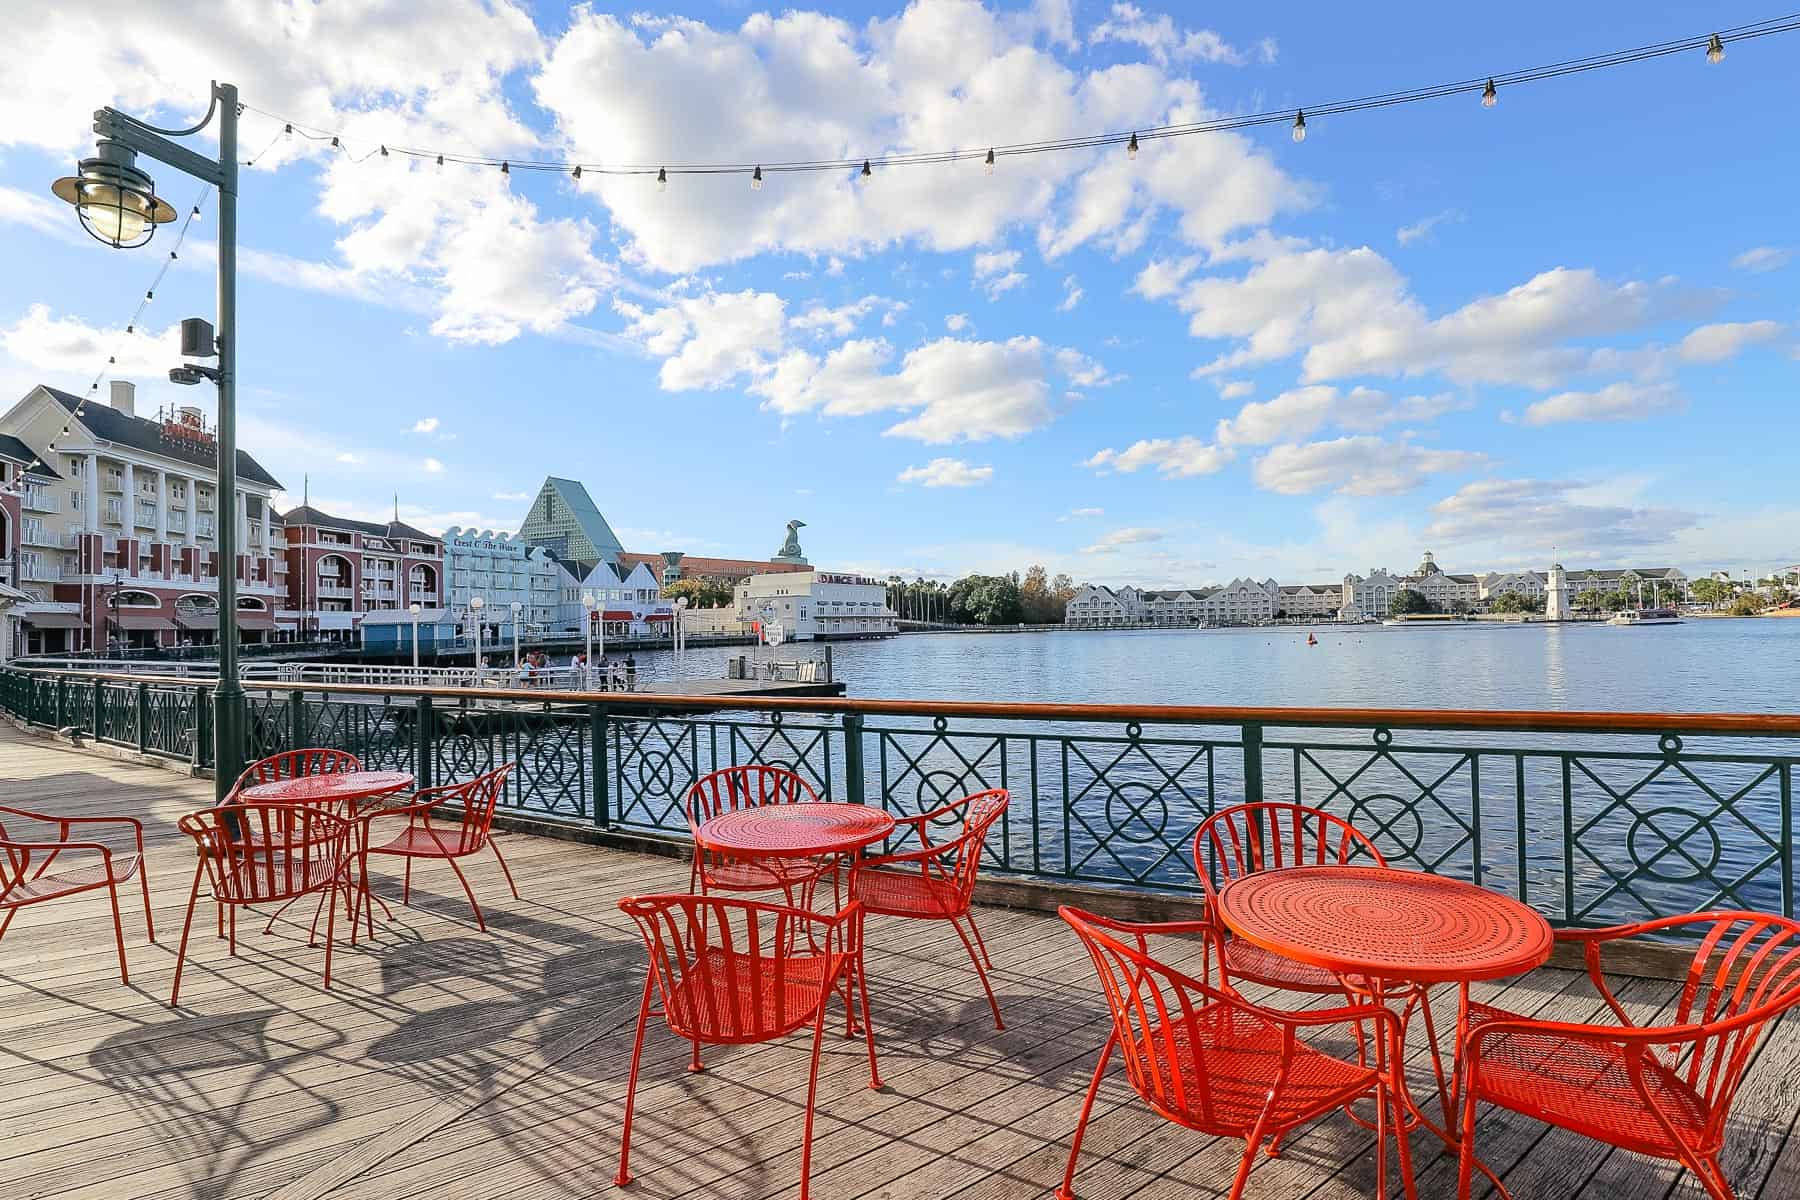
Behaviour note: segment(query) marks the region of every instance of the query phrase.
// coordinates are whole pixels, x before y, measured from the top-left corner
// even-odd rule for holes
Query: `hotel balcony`
[[[185,512],[177,510],[172,510],[168,513],[167,528],[170,534],[185,534],[187,526]]]
[[[815,1044],[812,1023],[761,1045],[701,1045],[704,1072],[656,1005],[641,1036],[628,1190],[613,1187],[648,953],[619,898],[691,889],[685,823],[672,784],[721,765],[742,719],[667,710],[591,747],[540,714],[509,710],[440,730],[440,782],[468,781],[461,754],[518,757],[493,846],[459,863],[467,897],[446,863],[369,857],[375,934],[351,946],[339,922],[329,990],[308,933],[312,897],[231,954],[203,882],[176,1006],[167,1003],[197,859],[177,819],[214,804],[211,781],[88,753],[0,724],[0,753],[13,777],[7,803],[56,815],[132,814],[143,819],[146,887],[159,941],[147,943],[137,878],[121,889],[123,950],[104,888],[51,901],[20,918],[0,945],[0,979],[9,984],[7,1193],[115,1198],[598,1196],[792,1198],[795,1194]],[[870,916],[863,931],[865,1007],[882,1085],[873,1088],[865,1040],[844,1038],[844,1001],[826,1001],[809,1176],[814,1200],[1025,1200],[1055,1194],[1114,1019],[1084,944],[1054,910],[1060,902],[1148,921],[1187,920],[1182,936],[1152,935],[1155,956],[1189,979],[1217,979],[1188,848],[1198,822],[1245,795],[1244,752],[1278,774],[1307,754],[1345,767],[1303,797],[1351,816],[1362,799],[1398,805],[1359,821],[1406,873],[1433,867],[1534,907],[1558,925],[1611,923],[1631,908],[1703,903],[1715,892],[1792,904],[1791,858],[1785,846],[1722,864],[1708,850],[1712,833],[1741,828],[1735,793],[1686,784],[1678,811],[1646,798],[1610,831],[1587,824],[1620,799],[1580,785],[1581,771],[1653,770],[1670,755],[1714,786],[1733,774],[1716,758],[1643,735],[1555,726],[1548,746],[1502,727],[1475,737],[1345,713],[1343,728],[1287,727],[1264,743],[1260,724],[1214,710],[1204,725],[1094,726],[1094,713],[1025,720],[997,702],[990,717],[943,715],[938,730],[869,729],[868,749],[908,741],[958,794],[999,782],[1000,742],[1018,770],[1007,820],[990,831],[973,895],[987,973],[946,923]],[[1221,1121],[1248,1122],[1271,1091],[1288,1086],[1297,1107],[1324,1085],[1313,1073],[1254,1088],[1230,1072],[1281,1056],[1269,1017],[1184,988],[1180,1010],[1137,997],[1147,1030],[1097,1078],[1073,1189],[1089,1200],[1221,1200],[1245,1156],[1246,1141],[1165,1122],[1132,1086],[1163,1087],[1161,1107],[1220,1096]],[[1631,1200],[1704,1194],[1681,1167],[1479,1103],[1471,1146],[1517,1200]],[[1692,945],[1644,944],[1607,964],[1602,995],[1571,940],[1538,968],[1470,985],[1472,1000],[1540,1020],[1598,1025],[1675,1023]],[[1743,1042],[1743,1085],[1717,1127],[1721,1173],[1745,1200],[1795,1200],[1800,1026],[1790,1016]],[[1377,1123],[1367,1098],[1347,1112],[1331,1103],[1250,1163],[1246,1200],[1385,1200],[1401,1195],[1391,1144],[1377,1192]],[[48,733],[65,720],[94,742],[205,765],[193,683],[148,686],[153,722],[138,731],[138,683],[0,688],[14,715]],[[1595,1085],[1573,1096],[1567,1118],[1615,1128],[1640,1093],[1687,1097],[1710,1085],[1661,1053],[1512,1046],[1492,1038],[1505,1078],[1566,1067]],[[803,714],[777,701],[809,737],[770,750],[838,801],[915,801],[920,766],[848,780],[840,713]],[[305,704],[357,754],[392,750],[394,734],[357,699],[311,690]],[[1426,1021],[1412,1015],[1396,1060],[1418,1120],[1443,1121]],[[1418,1197],[1456,1196],[1457,1157],[1421,1125],[1410,1140]],[[1324,1052],[1355,1072],[1365,1029],[1322,1024],[1293,1035],[1308,1067]],[[1239,979],[1231,1004],[1316,1014],[1345,1003]],[[1751,780],[1773,758],[1787,782],[1794,762],[1774,722],[1730,754]],[[1514,828],[1513,762],[1547,768],[1535,831]],[[1437,984],[1428,995],[1444,1043],[1458,1023],[1458,988]],[[288,690],[245,682],[278,737]],[[421,693],[389,675],[394,702],[456,705],[460,688]],[[1408,784],[1389,756],[1441,766]],[[1782,829],[1791,826],[1792,791],[1771,785]],[[1141,1064],[1160,1054],[1184,1069],[1154,1076]],[[1444,942],[1472,932],[1461,924],[1414,937]],[[589,791],[596,760],[615,787]],[[1481,773],[1443,774],[1473,754]],[[1135,937],[1108,951],[1125,967]],[[996,1029],[983,977],[1006,1024]],[[412,905],[395,904],[410,873]]]
[[[102,491],[117,493],[123,493],[125,489],[123,472],[103,472],[101,479]]]
[[[22,497],[23,510],[50,513],[56,513],[61,511],[60,503],[56,495],[50,488],[37,486],[27,486]]]
[[[346,585],[340,584],[329,584],[320,582],[315,589],[315,594],[321,599],[352,599],[355,594],[354,589]]]

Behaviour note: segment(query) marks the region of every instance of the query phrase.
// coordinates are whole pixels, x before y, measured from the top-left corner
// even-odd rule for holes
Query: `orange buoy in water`
[[[1316,636],[1310,633],[1309,633],[1306,644],[1310,646],[1314,646],[1318,644]]]

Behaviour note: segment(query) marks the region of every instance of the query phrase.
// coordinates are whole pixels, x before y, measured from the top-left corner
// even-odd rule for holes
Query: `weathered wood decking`
[[[613,901],[625,893],[687,888],[685,864],[513,834],[503,843],[526,900],[513,902],[491,862],[477,861],[471,873],[491,928],[479,933],[449,871],[434,865],[415,873],[414,905],[380,926],[375,944],[339,945],[334,990],[319,987],[320,951],[306,948],[304,927],[240,922],[240,955],[231,959],[202,906],[179,1011],[166,1004],[193,856],[174,819],[210,801],[211,784],[56,746],[0,727],[0,802],[66,812],[126,812],[146,819],[158,944],[147,946],[135,891],[123,899],[133,986],[119,984],[103,894],[25,910],[0,944],[0,1197],[175,1198],[537,1199],[601,1195],[756,1198],[795,1194],[807,1040],[710,1053],[704,1074],[685,1071],[686,1048],[654,1026],[646,1051],[630,1190],[611,1188],[643,951]],[[828,1038],[821,1079],[812,1189],[819,1200],[894,1197],[999,1200],[1050,1194],[1106,1022],[1087,959],[1061,922],[1040,913],[985,911],[982,916],[1009,1030],[997,1034],[959,943],[942,927],[871,922],[869,972],[885,1089],[869,1091],[860,1041]],[[1240,1149],[1157,1120],[1114,1078],[1090,1126],[1077,1191],[1085,1198],[1168,1199],[1223,1195]],[[1519,1198],[1700,1196],[1670,1168],[1496,1111],[1481,1122],[1479,1148]],[[1777,1026],[1740,1098],[1726,1166],[1742,1197],[1800,1198],[1800,1151],[1789,1137],[1800,1105],[1800,1025]],[[1336,1114],[1291,1139],[1252,1175],[1248,1196],[1289,1200],[1371,1196],[1372,1136]],[[1547,971],[1483,990],[1513,1008],[1579,1020],[1600,1011],[1584,979]],[[1421,1196],[1452,1195],[1455,1164],[1419,1140]],[[1670,1000],[1671,984],[1634,980],[1622,993],[1647,1019]]]

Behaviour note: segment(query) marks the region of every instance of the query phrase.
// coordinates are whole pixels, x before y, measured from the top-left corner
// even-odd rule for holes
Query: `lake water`
[[[1169,630],[907,635],[886,640],[832,644],[835,669],[853,697],[1147,704],[1580,710],[1800,712],[1800,619],[1695,619],[1675,626],[1623,628],[1600,625],[1463,625],[1448,627],[1330,626],[1227,630]],[[689,677],[721,677],[726,656],[749,653],[748,648],[691,649],[685,671]],[[668,678],[669,654],[638,655],[645,680]],[[783,659],[810,652],[791,646],[757,653]]]

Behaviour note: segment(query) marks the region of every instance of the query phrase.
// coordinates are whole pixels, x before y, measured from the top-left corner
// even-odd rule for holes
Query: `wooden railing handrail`
[[[1587,733],[1689,734],[1693,735],[1800,737],[1800,714],[1490,710],[1093,704],[861,699],[824,697],[794,698],[472,688],[320,683],[249,679],[245,688],[264,691],[491,700],[535,704],[592,704],[673,710],[714,710],[976,718],[1129,724],[1297,727],[1361,727]],[[82,680],[158,684],[188,688],[209,686],[203,678],[126,673],[33,669],[29,673]]]

